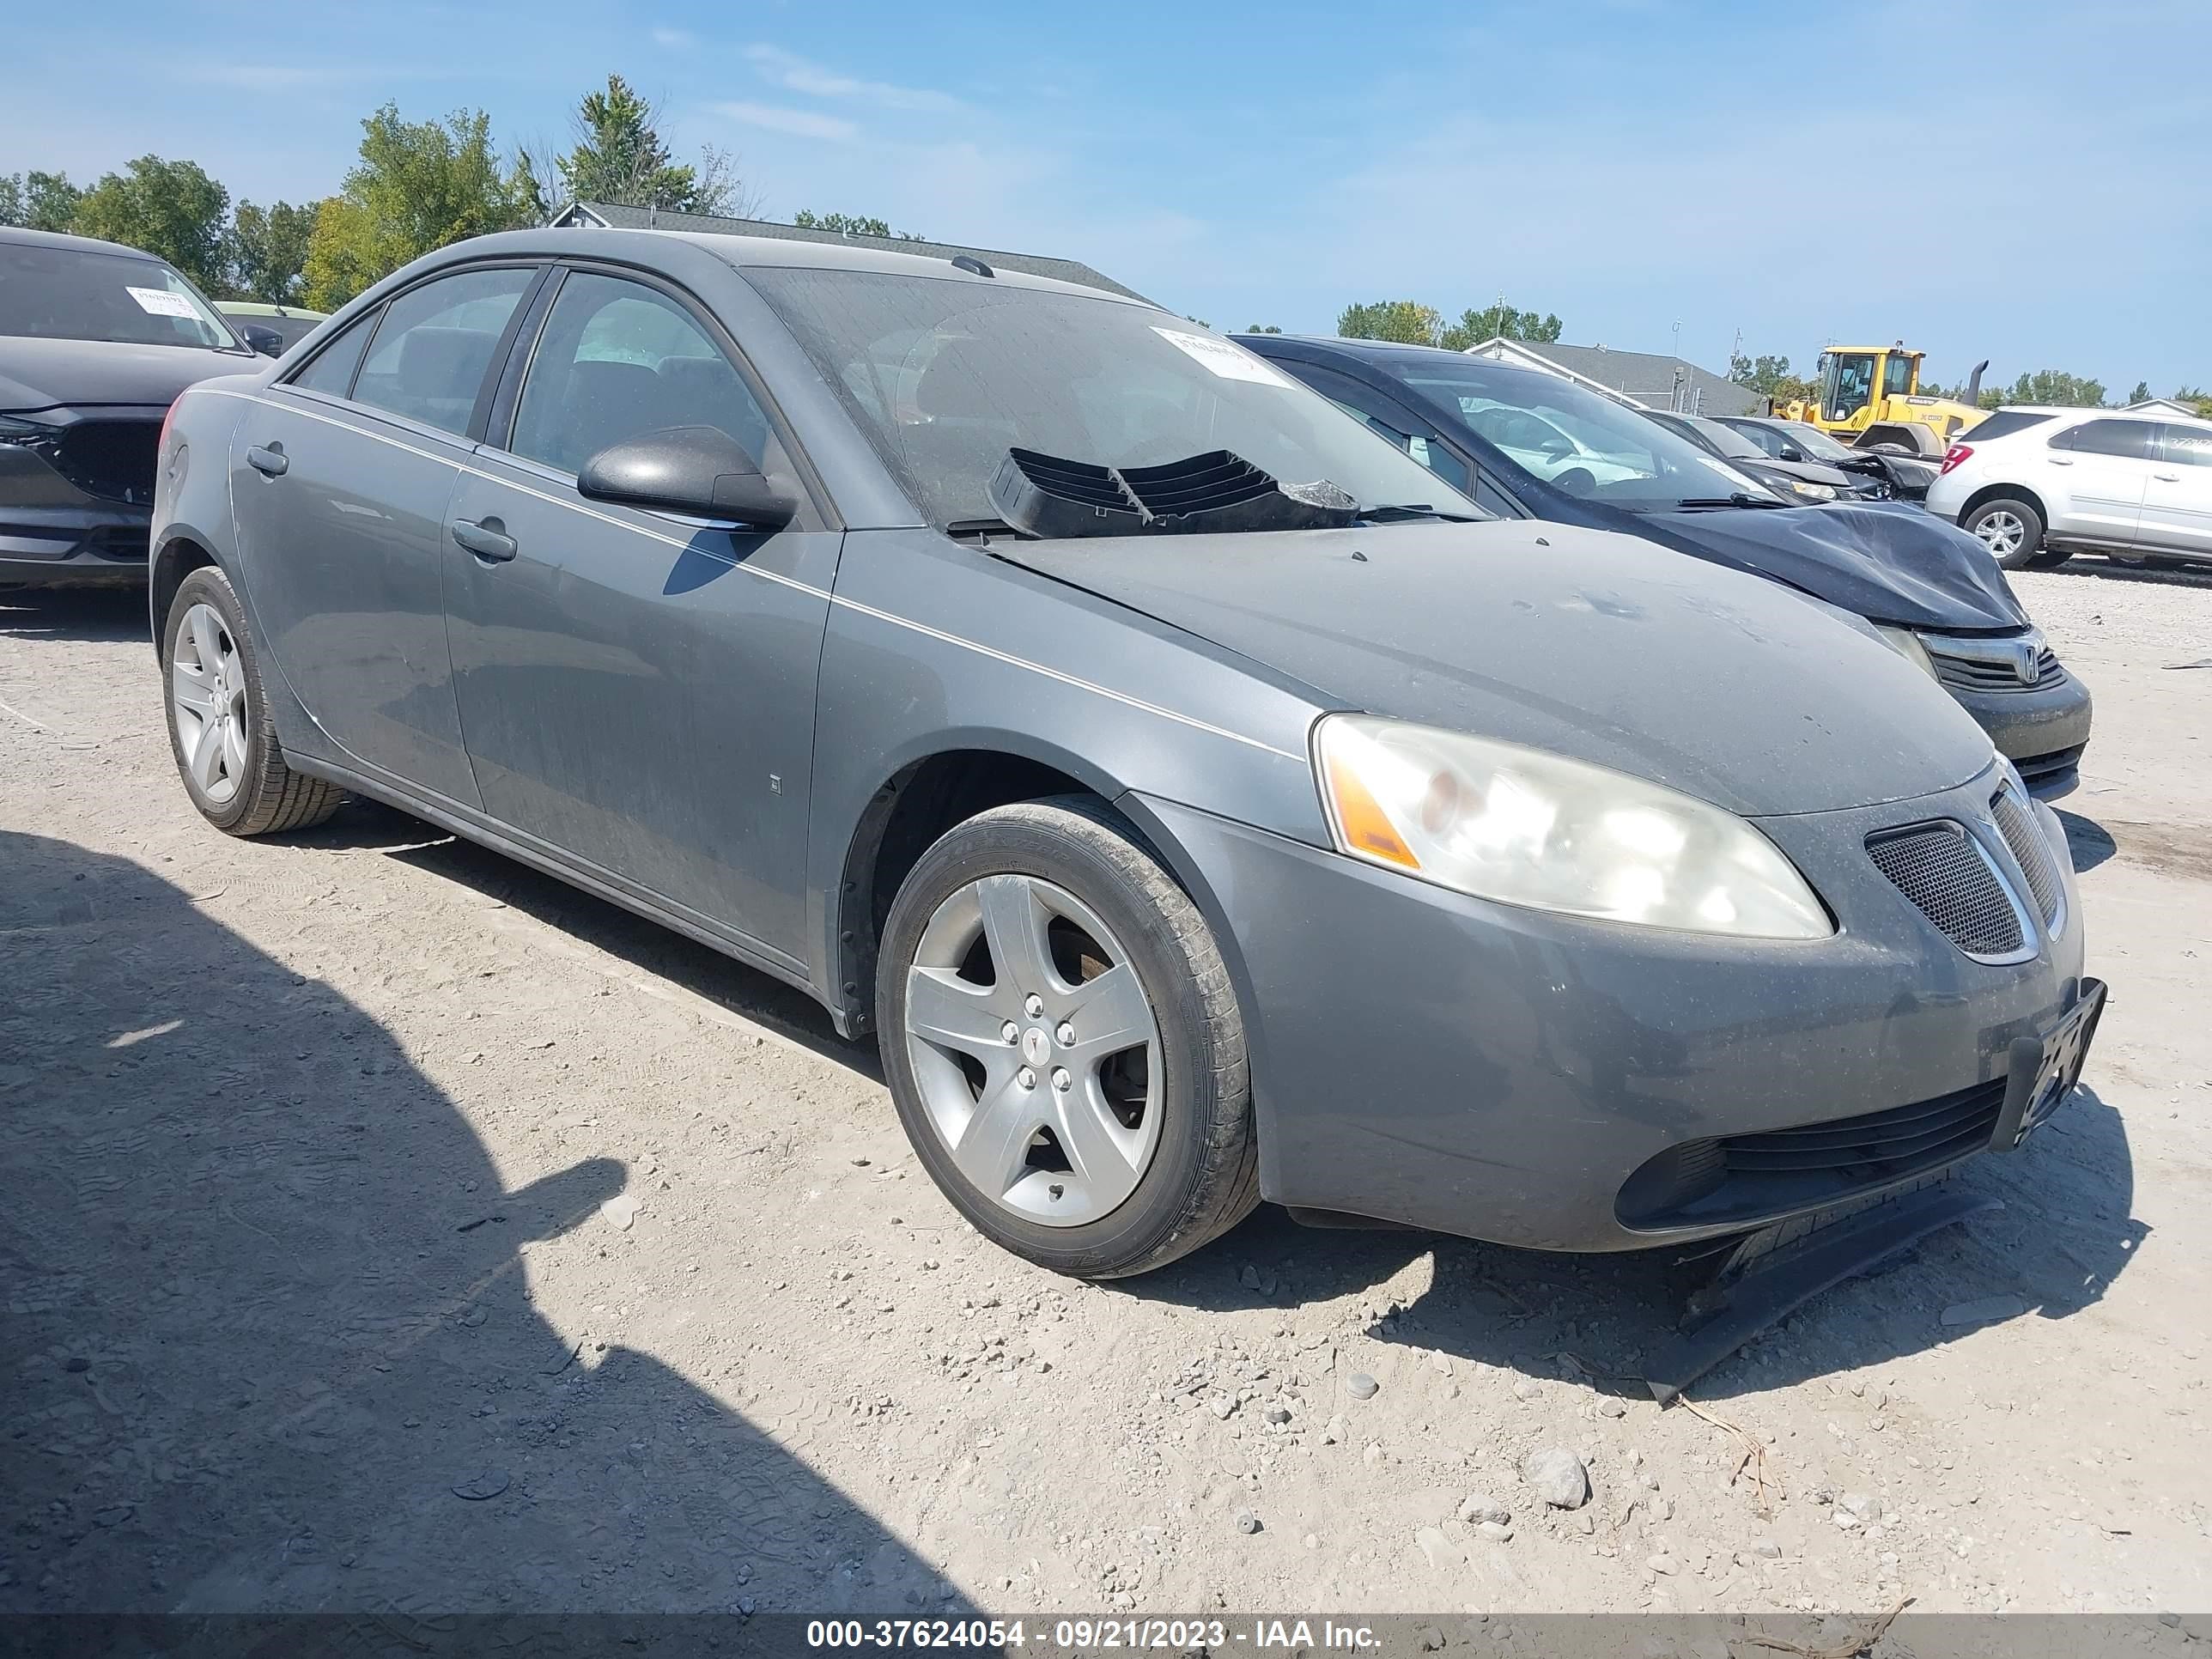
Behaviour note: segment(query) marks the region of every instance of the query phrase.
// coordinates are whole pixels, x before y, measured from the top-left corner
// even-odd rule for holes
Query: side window
[[[2076,452],[2142,460],[2149,457],[2154,428],[2151,422],[2124,420],[2094,420],[2078,427],[2063,435],[2069,441],[2063,446]]]
[[[787,466],[763,410],[738,371],[688,311],[669,297],[643,284],[591,272],[571,272],[548,314],[518,400],[509,448],[515,453],[574,475],[592,455],[614,443],[665,428],[690,426],[719,427],[771,473]]]
[[[1901,356],[1893,356],[1887,362],[1884,379],[1884,392],[1887,396],[1903,397],[1910,394],[1912,367],[1912,359]]]
[[[291,385],[341,398],[350,396],[355,374],[381,312],[374,309],[343,330],[289,381]]]
[[[2166,463],[2212,469],[2212,429],[2166,424],[2159,428],[2157,458]]]
[[[459,435],[466,434],[482,386],[511,315],[538,276],[535,269],[507,268],[465,271],[434,280],[388,302],[353,388],[353,400]]]
[[[1783,434],[1771,428],[1752,424],[1735,426],[1731,423],[1733,428],[1771,458],[1779,459],[1789,441]]]

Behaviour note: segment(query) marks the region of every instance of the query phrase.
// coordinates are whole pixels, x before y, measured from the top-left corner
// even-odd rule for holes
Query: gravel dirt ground
[[[1981,1160],[1965,1178],[2004,1206],[1935,1237],[1891,1271],[1830,1291],[1662,1411],[1618,1374],[1668,1330],[1668,1272],[1652,1258],[1563,1259],[1410,1234],[1305,1232],[1270,1210],[1165,1273],[1100,1289],[1034,1272],[969,1233],[913,1164],[868,1048],[842,1043],[805,998],[604,904],[380,807],[356,803],[314,833],[246,844],[206,828],[174,781],[137,597],[0,595],[0,1610],[1076,1609],[1623,1610],[2126,1610],[2212,1608],[2212,668],[2172,666],[2212,657],[2212,580],[2083,562],[2017,585],[2099,705],[2083,787],[2064,807],[2085,888],[2092,966],[2114,989],[2083,1093],[2017,1158]],[[1584,1462],[1591,1500],[1552,1510],[1522,1474],[1528,1455],[1555,1448]]]

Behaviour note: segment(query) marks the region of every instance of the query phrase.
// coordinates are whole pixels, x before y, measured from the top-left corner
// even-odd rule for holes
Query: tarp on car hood
[[[1684,551],[1782,580],[1875,621],[1941,630],[1984,632],[2024,628],[2030,621],[1995,560],[1978,540],[1915,505],[1880,504],[1604,514],[1620,528]]]

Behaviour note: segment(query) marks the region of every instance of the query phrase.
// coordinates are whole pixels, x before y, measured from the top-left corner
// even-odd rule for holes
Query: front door
[[[493,432],[452,500],[445,554],[449,641],[466,744],[487,812],[538,843],[796,960],[805,945],[804,879],[816,680],[839,543],[797,478],[785,445],[714,327],[678,295],[629,277],[580,269],[567,272],[535,340],[514,354],[525,363],[507,434]],[[719,426],[758,458],[768,477],[805,502],[791,526],[771,534],[741,532],[582,500],[575,475],[600,448],[666,427]],[[457,543],[454,526],[492,556]]]
[[[2212,557],[2212,428],[2167,424],[2159,427],[2142,514],[2138,541],[2147,549],[2160,549],[2198,557]]]
[[[2045,457],[2055,485],[2045,496],[2052,511],[2049,528],[2054,533],[2125,545],[2136,541],[2147,486],[2150,480],[2153,422],[2133,419],[2096,419],[2072,427],[2051,439]]]
[[[509,319],[538,270],[512,267],[456,272],[405,292],[362,320],[247,410],[233,446],[232,501],[253,618],[272,660],[346,763],[470,806],[478,800],[461,736],[447,653],[441,592],[447,515],[474,408]]]

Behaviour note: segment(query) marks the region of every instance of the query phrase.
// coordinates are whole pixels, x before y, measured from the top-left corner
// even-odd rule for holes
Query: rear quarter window
[[[1960,441],[1972,444],[1983,442],[2008,435],[2048,422],[2052,417],[2043,414],[1997,411],[1988,416],[1960,434]]]

